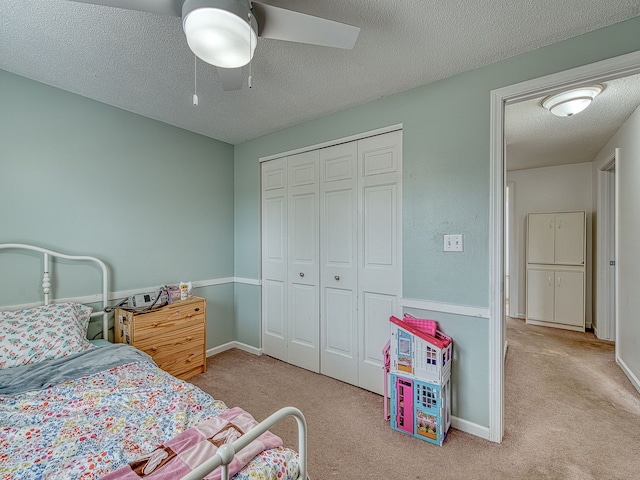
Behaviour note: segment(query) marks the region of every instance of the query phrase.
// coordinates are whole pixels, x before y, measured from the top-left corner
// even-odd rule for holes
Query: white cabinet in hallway
[[[527,323],[542,322],[554,322],[554,324],[579,327],[580,331],[584,329],[584,271],[559,270],[530,266],[527,272],[527,282],[528,286],[527,293]]]
[[[379,393],[383,388],[380,372],[383,365],[382,348],[389,338],[389,317],[397,311],[401,288],[401,131],[388,133],[264,162],[262,166],[262,316],[264,353],[288,362]]]
[[[586,212],[563,212],[561,213],[533,213],[528,215],[526,304],[527,308],[526,323],[583,331],[585,327],[585,302],[586,280],[585,269],[586,247]]]
[[[531,264],[551,264],[574,265],[584,265],[585,257],[585,212],[564,212],[562,213],[537,213],[528,215],[528,255],[527,262]]]

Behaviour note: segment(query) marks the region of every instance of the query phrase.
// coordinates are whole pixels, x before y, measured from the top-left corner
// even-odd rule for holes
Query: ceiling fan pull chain
[[[198,105],[197,86],[197,57],[198,56],[194,55],[194,90],[193,101],[193,105],[196,106]]]
[[[252,58],[252,46],[251,39],[252,41],[251,30],[251,14],[249,11],[248,15],[249,33],[249,69],[248,84],[248,88],[251,89],[252,87],[252,64],[251,66]]]

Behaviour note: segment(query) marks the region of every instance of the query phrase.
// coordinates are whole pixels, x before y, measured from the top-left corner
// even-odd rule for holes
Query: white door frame
[[[504,430],[504,365],[503,348],[505,326],[504,303],[504,262],[503,258],[504,246],[504,196],[506,172],[504,145],[504,113],[505,105],[543,96],[560,90],[593,82],[602,82],[626,76],[640,73],[640,51],[546,76],[491,91],[490,116],[490,220],[489,245],[490,267],[490,291],[489,306],[490,310],[489,331],[489,440],[496,442],[502,442]]]
[[[597,171],[597,247],[596,251],[597,273],[596,306],[596,317],[597,327],[595,333],[598,338],[613,341],[616,323],[615,315],[611,316],[611,312],[616,312],[614,295],[612,290],[615,284],[615,270],[611,269],[610,261],[615,259],[610,256],[611,251],[616,251],[614,244],[616,236],[611,234],[615,227],[616,203],[615,177],[611,171],[615,164],[615,156],[612,151],[611,159]],[[609,214],[613,212],[613,216]]]
[[[516,228],[515,211],[516,211],[515,198],[516,189],[515,182],[507,182],[509,189],[509,212],[507,212],[509,216],[508,223],[509,221],[510,231],[506,233],[506,241],[508,242],[509,268],[507,274],[509,278],[509,316],[513,317],[517,317],[520,309],[519,287],[520,281],[520,266],[517,248],[519,244],[518,228]]]

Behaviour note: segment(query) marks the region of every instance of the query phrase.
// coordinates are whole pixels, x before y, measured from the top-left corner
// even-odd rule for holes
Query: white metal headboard
[[[10,249],[17,250],[29,250],[39,252],[43,254],[44,262],[42,282],[42,286],[44,297],[44,304],[48,305],[50,302],[49,294],[50,296],[51,282],[49,272],[49,257],[57,257],[74,261],[87,261],[96,263],[100,268],[102,272],[102,300],[103,308],[101,312],[92,312],[91,317],[97,317],[102,316],[102,332],[104,340],[108,340],[108,313],[104,312],[108,301],[108,270],[106,264],[96,257],[87,256],[69,255],[43,248],[31,245],[11,243],[0,244],[0,250]]]

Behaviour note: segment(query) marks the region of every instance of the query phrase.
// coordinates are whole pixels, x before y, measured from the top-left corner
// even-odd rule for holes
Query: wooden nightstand
[[[120,309],[115,309],[115,342],[120,343],[127,343],[150,355],[159,367],[178,378],[185,379],[206,371],[206,300],[198,297],[191,297],[185,300],[179,300],[170,305],[143,313],[132,312]]]

